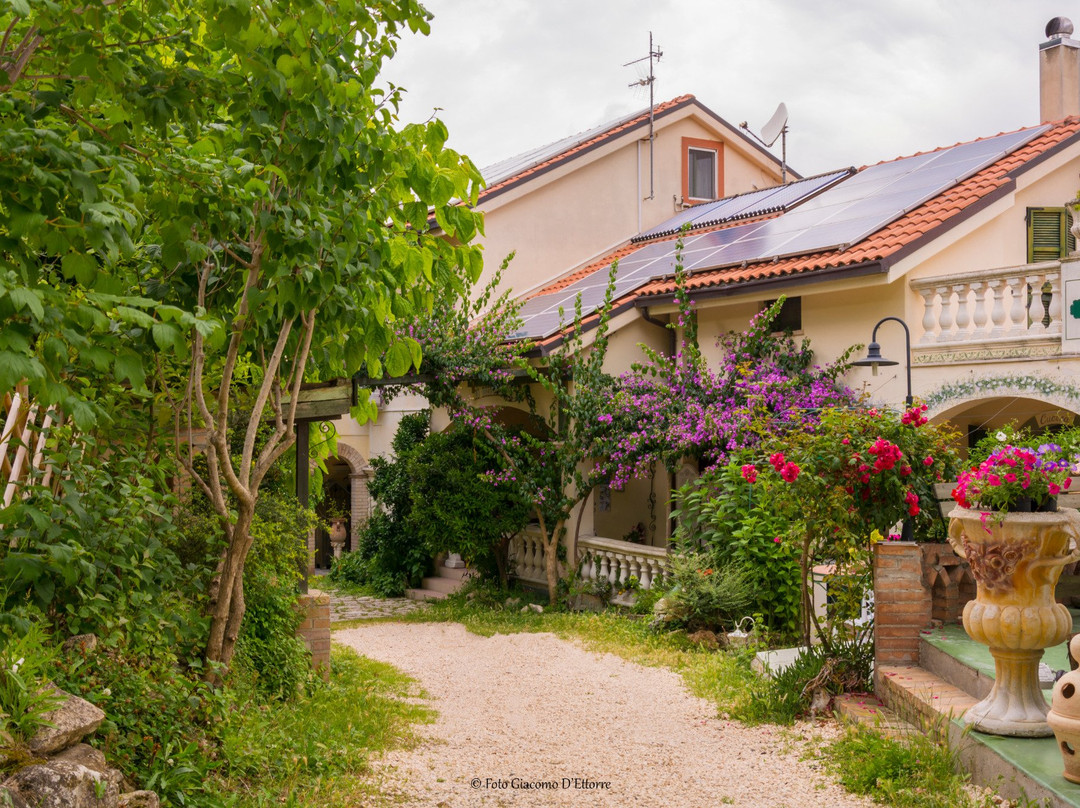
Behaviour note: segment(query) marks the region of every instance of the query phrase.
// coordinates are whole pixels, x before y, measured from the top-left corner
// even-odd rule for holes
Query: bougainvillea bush
[[[789,335],[774,333],[773,324],[784,298],[754,317],[745,331],[725,334],[718,341],[723,358],[719,367],[710,367],[699,349],[696,313],[692,304],[681,290],[679,317],[674,324],[682,329],[681,349],[670,358],[642,346],[649,359],[621,377],[621,391],[604,417],[610,428],[606,446],[606,470],[613,488],[620,489],[631,479],[649,476],[659,463],[672,471],[685,459],[697,460],[704,468],[722,465],[737,451],[758,446],[765,437],[811,425],[822,408],[848,405],[854,401],[853,393],[838,380],[847,366],[848,353],[826,368],[815,365],[808,340],[798,343]]]

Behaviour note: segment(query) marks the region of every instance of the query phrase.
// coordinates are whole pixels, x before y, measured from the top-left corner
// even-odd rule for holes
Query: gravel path
[[[419,680],[439,714],[436,723],[421,728],[423,741],[415,750],[392,752],[379,763],[384,789],[402,804],[451,808],[470,806],[523,806],[684,807],[732,805],[754,808],[866,807],[872,803],[848,794],[820,774],[814,762],[799,760],[810,726],[791,733],[772,727],[751,728],[717,719],[715,706],[689,694],[677,673],[635,665],[609,654],[598,655],[550,634],[473,635],[457,624],[420,624],[380,623],[334,632],[334,639],[367,656],[393,664]]]

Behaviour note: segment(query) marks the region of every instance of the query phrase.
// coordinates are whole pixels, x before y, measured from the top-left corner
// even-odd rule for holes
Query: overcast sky
[[[625,68],[623,64],[647,55],[649,30],[663,55],[655,69],[657,103],[688,92],[734,126],[745,120],[758,132],[782,100],[789,109],[788,160],[804,176],[848,165],[857,166],[1038,123],[1038,45],[1045,40],[1044,27],[1053,16],[1069,16],[1080,26],[1080,3],[1057,0],[573,0],[423,0],[434,16],[430,37],[407,35],[383,77],[408,89],[401,116],[403,121],[423,121],[436,109],[450,131],[450,146],[469,155],[481,167],[648,106],[647,90],[627,86],[647,74],[647,62]]]

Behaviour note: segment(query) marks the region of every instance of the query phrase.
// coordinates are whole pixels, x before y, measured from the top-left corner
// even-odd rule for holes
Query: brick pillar
[[[919,661],[918,643],[920,631],[929,626],[932,615],[932,593],[925,583],[922,568],[922,550],[916,542],[881,542],[875,546],[874,562],[875,622],[875,665],[917,665]]]
[[[307,593],[299,597],[297,607],[304,619],[297,631],[297,636],[302,639],[312,656],[312,668],[321,672],[323,680],[328,680],[330,672],[330,600],[329,595],[311,588]]]

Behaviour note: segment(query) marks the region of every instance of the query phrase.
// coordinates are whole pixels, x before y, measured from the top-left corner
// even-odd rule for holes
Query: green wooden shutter
[[[1046,208],[1027,208],[1028,229],[1028,263],[1062,259],[1075,247],[1074,239],[1070,231],[1071,217],[1065,207]]]

